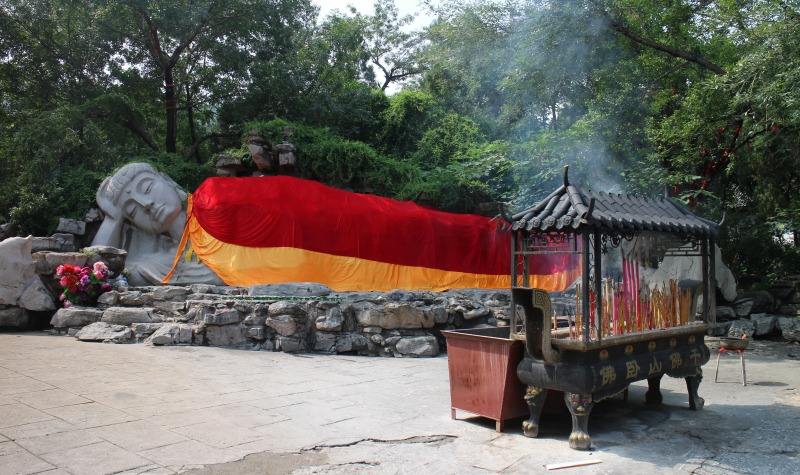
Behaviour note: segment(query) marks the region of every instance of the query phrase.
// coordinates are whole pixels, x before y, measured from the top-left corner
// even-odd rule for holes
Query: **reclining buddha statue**
[[[146,163],[128,163],[102,182],[96,194],[97,202],[105,217],[91,245],[104,245],[124,249],[128,252],[126,267],[129,273],[128,280],[131,285],[151,285],[160,283],[169,271],[177,251],[186,220],[185,200],[187,195],[173,180]],[[195,260],[187,261],[181,259],[171,280],[178,284],[204,283],[211,284],[222,284],[221,279],[203,264]]]

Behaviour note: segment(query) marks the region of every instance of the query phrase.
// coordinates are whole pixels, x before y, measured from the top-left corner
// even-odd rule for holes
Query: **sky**
[[[372,14],[374,0],[312,0],[314,4],[320,7],[320,13],[321,17],[326,16],[330,11],[335,10],[347,11],[348,4],[354,6],[359,12],[367,14]],[[415,21],[409,27],[410,30],[418,30],[432,22],[433,16],[426,12],[424,7],[419,0],[394,0],[401,16],[412,14],[416,15]]]

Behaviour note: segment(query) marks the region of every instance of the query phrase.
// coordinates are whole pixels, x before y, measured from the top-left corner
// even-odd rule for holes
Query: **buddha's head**
[[[146,163],[130,163],[120,168],[112,175],[103,181],[96,195],[98,205],[106,215],[105,220],[120,224],[124,221],[129,222],[135,227],[154,234],[160,234],[169,230],[171,225],[182,212],[182,200],[186,195],[173,180]]]

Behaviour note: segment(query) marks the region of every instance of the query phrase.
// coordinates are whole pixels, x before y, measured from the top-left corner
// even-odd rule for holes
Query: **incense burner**
[[[522,426],[528,437],[538,436],[539,418],[548,390],[564,391],[564,400],[572,416],[572,432],[568,441],[573,449],[588,450],[591,446],[587,420],[595,402],[618,393],[635,381],[648,380],[647,403],[661,404],[660,381],[664,375],[686,379],[690,409],[702,409],[704,401],[697,395],[703,367],[710,355],[704,340],[708,323],[715,322],[715,260],[709,257],[719,226],[693,214],[668,198],[651,199],[626,195],[584,191],[569,183],[566,166],[563,185],[536,205],[512,217],[512,307],[511,337],[525,341],[525,356],[516,369],[520,380],[529,387],[525,397],[531,416]],[[571,315],[554,315],[548,292],[575,291],[575,307]],[[671,258],[691,259],[692,266],[701,270],[700,279],[665,271],[660,264]],[[551,269],[560,265],[568,278],[557,281],[543,277],[542,268]],[[567,321],[567,328],[556,328],[556,321]],[[697,307],[702,294],[702,308]]]

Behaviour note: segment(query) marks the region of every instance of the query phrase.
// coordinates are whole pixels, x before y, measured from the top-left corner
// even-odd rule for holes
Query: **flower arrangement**
[[[102,262],[96,262],[92,267],[84,266],[84,267],[65,264],[57,267],[55,275],[59,283],[63,290],[59,298],[63,303],[64,307],[69,307],[74,304],[85,305],[94,305],[97,301],[99,295],[109,290],[113,287],[107,282],[110,272],[106,265]]]

